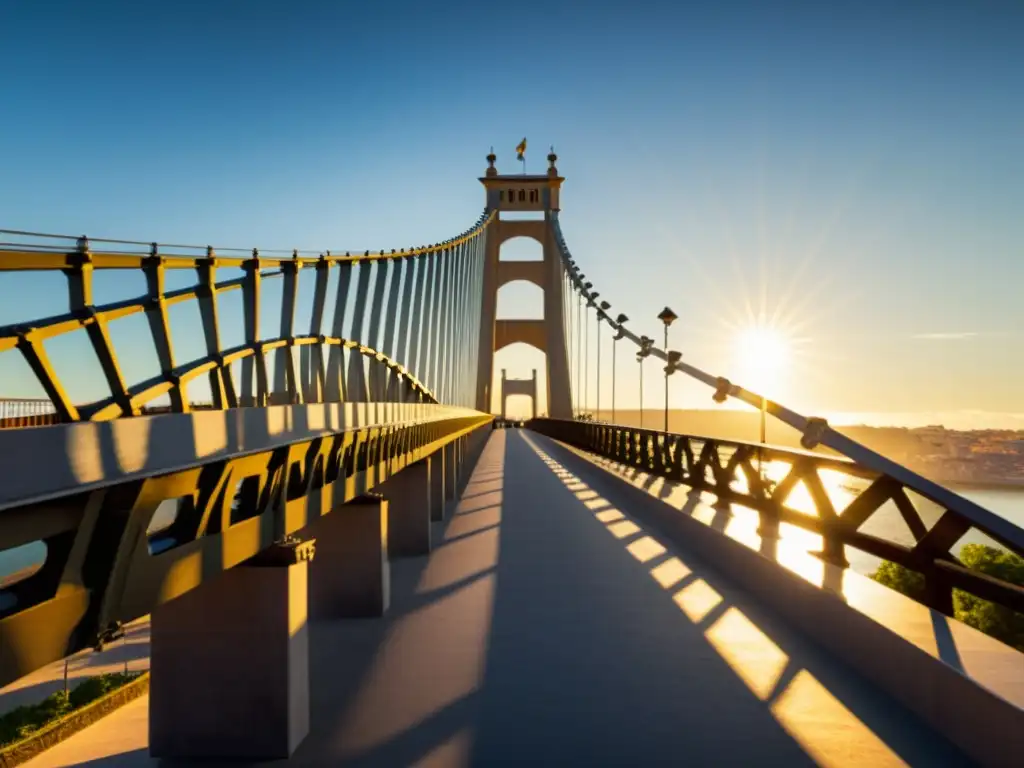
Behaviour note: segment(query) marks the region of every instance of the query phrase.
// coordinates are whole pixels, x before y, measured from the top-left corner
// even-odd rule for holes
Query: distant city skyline
[[[7,7],[0,15],[1,102],[17,119],[0,123],[5,158],[0,177],[0,228],[245,247],[356,250],[403,247],[441,240],[467,227],[483,208],[484,155],[494,145],[501,173],[517,173],[515,146],[527,136],[527,170],[539,173],[553,144],[564,176],[562,230],[589,279],[638,332],[662,339],[656,314],[667,304],[680,315],[669,340],[687,361],[742,383],[763,373],[737,357],[738,340],[751,325],[769,326],[780,337],[788,362],[772,376],[769,393],[799,411],[842,423],[850,413],[906,424],[1018,428],[1024,424],[1024,308],[1018,297],[1024,271],[1024,5],[1008,2],[835,6],[801,2],[593,7],[574,15],[531,1],[509,7],[455,3],[440,10],[412,4],[377,8],[320,2],[153,5],[110,1],[85,4],[40,1]],[[0,282],[0,325],[49,312],[61,294],[57,285],[5,275]],[[499,297],[499,317],[538,317],[542,296],[530,285],[512,284]],[[15,352],[0,353],[0,396],[36,395]],[[85,398],[97,389],[82,354],[68,347],[54,353]],[[494,363],[518,378],[544,366],[541,353],[511,346]],[[637,407],[636,362],[620,349],[616,387],[620,407]],[[709,407],[710,389],[675,376],[671,408]],[[655,364],[645,370],[644,408],[661,407],[664,386]],[[610,407],[611,333],[602,330],[602,406]],[[502,257],[536,258],[539,245],[512,240]],[[140,292],[126,281],[97,286],[106,297]],[[182,343],[194,348],[184,313]],[[135,331],[120,341],[135,350]]]

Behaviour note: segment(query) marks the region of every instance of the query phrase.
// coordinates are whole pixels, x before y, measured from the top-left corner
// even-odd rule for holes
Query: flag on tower
[[[519,144],[516,148],[517,156],[517,160],[524,161],[525,157],[524,158],[527,145],[527,141],[525,137]]]

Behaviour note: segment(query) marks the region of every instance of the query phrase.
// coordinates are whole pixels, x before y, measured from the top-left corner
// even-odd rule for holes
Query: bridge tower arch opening
[[[502,419],[508,419],[508,398],[518,396],[528,396],[531,401],[531,418],[537,418],[537,369],[533,369],[531,379],[508,379],[506,369],[501,370],[501,415]]]
[[[547,156],[549,166],[545,175],[510,174],[501,176],[495,167],[496,158],[493,153],[487,157],[489,167],[480,181],[485,186],[487,212],[497,214],[487,235],[481,308],[481,327],[477,389],[477,409],[491,412],[494,389],[494,353],[511,344],[522,342],[539,349],[545,356],[546,403],[548,414],[554,418],[572,419],[572,410],[568,360],[563,327],[563,283],[565,276],[552,225],[554,216],[559,210],[559,197],[562,181],[556,166],[557,157],[553,152]],[[539,319],[497,318],[497,293],[504,284],[520,280],[530,282],[543,290],[543,317]],[[541,246],[542,259],[533,261],[501,261],[500,256],[502,245],[513,238],[530,238]],[[502,213],[541,212],[543,219],[503,219]],[[504,396],[500,402],[504,410]]]

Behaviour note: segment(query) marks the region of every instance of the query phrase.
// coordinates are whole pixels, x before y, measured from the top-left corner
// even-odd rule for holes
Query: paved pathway
[[[88,648],[68,658],[68,685],[70,689],[88,677],[113,672],[139,672],[149,669],[149,618],[145,617],[128,625],[124,637],[111,644],[100,654]],[[22,705],[37,703],[49,695],[63,688],[64,664],[62,660],[48,665],[0,689],[0,715]]]
[[[311,732],[290,762],[298,765],[417,766],[642,766],[963,765],[957,753],[911,715],[784,624],[770,617],[691,552],[673,550],[623,515],[616,480],[538,435],[511,430],[494,432],[453,516],[438,528],[438,544],[430,557],[393,562],[392,608],[383,620],[323,622],[311,625]],[[136,766],[157,764],[146,753],[146,699],[141,699],[26,765],[32,768],[69,765]]]

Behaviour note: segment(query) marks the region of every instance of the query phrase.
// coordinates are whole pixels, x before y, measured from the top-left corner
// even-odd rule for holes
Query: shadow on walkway
[[[635,572],[645,574],[649,588],[635,591],[636,598],[653,590],[690,628],[674,628],[679,641],[691,638],[694,629],[703,644],[694,646],[689,671],[680,670],[675,682],[690,688],[689,677],[697,666],[720,672],[726,669],[734,681],[741,682],[761,708],[819,765],[891,765],[969,765],[956,749],[906,709],[770,613],[694,554],[677,549],[623,514],[616,505],[626,506],[631,498],[620,481],[547,438],[530,433],[527,442],[589,515],[617,541],[621,554],[631,556]],[[704,689],[704,700],[710,708],[740,728],[736,740],[746,740],[750,732],[734,717],[742,711],[734,700],[728,707],[715,702],[716,690]],[[688,747],[683,751],[700,765],[726,760],[722,755]],[[751,754],[744,762],[776,764],[770,753],[752,742],[759,755]],[[717,505],[704,511],[707,515],[726,516],[730,513]],[[642,631],[655,631],[650,622],[660,614],[650,613]],[[700,727],[716,728],[712,722]],[[692,741],[681,735],[680,742]]]
[[[436,527],[437,545],[429,557],[392,561],[392,605],[385,619],[311,623],[311,732],[288,764],[365,766],[768,765],[955,765],[956,753],[906,712],[758,606],[688,552],[674,550],[616,509],[618,481],[543,437],[498,429],[492,434],[453,516]],[[133,743],[123,754],[80,763],[94,767],[156,764]]]

